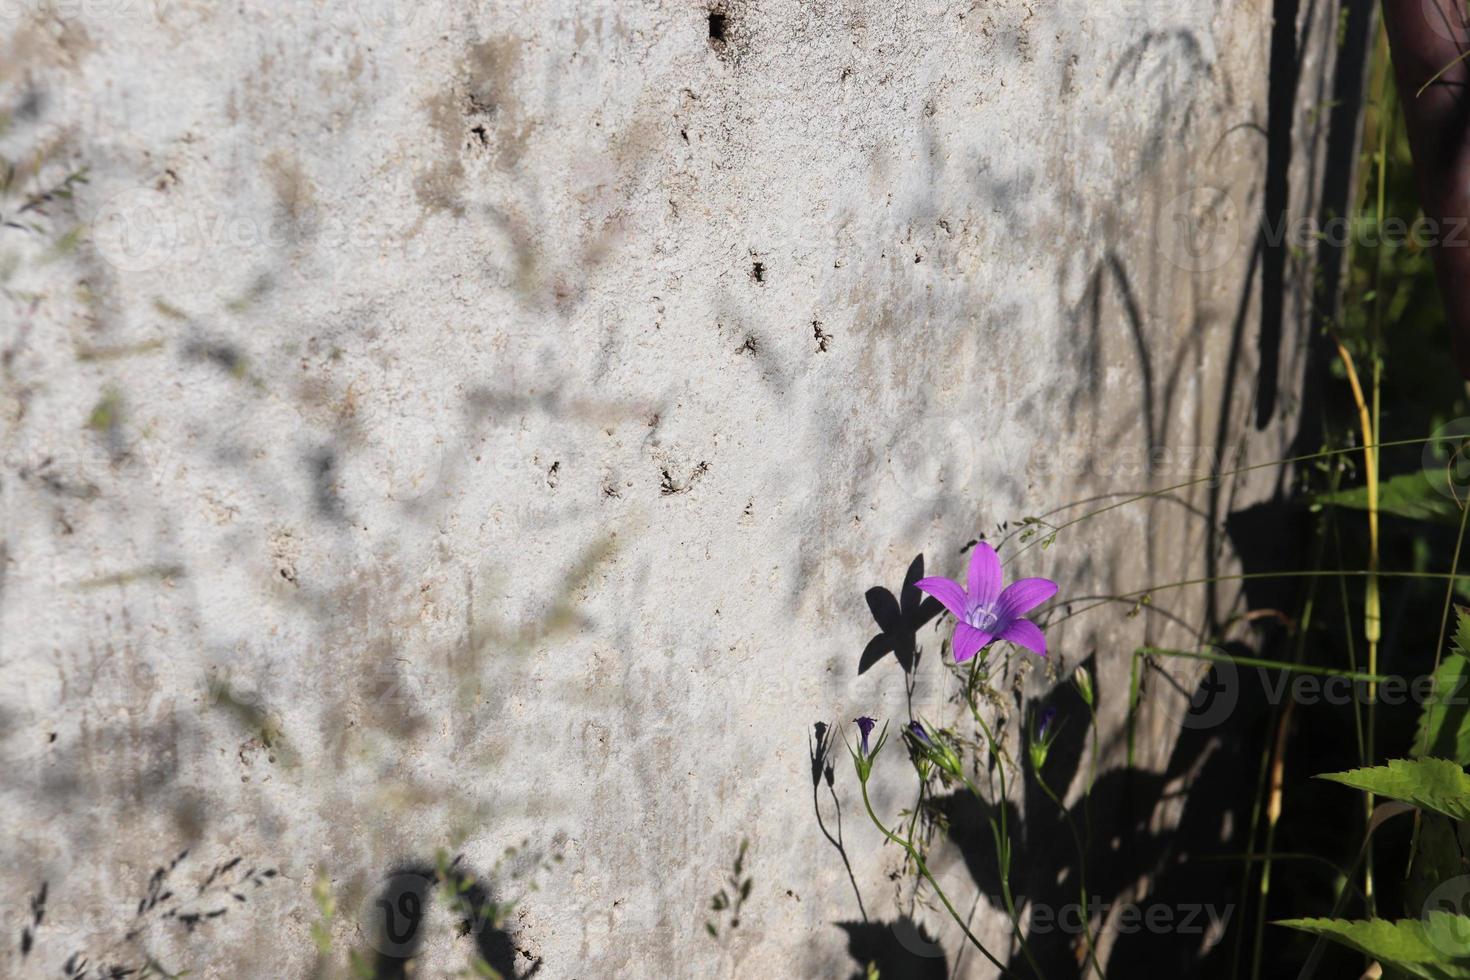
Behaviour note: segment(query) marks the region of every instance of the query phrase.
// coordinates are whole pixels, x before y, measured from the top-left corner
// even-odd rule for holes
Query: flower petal
[[[995,609],[998,620],[1004,622],[1019,617],[1056,594],[1058,587],[1056,582],[1043,578],[1028,578],[1015,581],[1001,593]]]
[[[966,599],[964,591],[958,583],[942,577],[932,577],[918,580],[914,586],[938,599],[951,613],[962,620],[965,612]]]
[[[956,663],[963,663],[974,657],[979,650],[992,641],[992,635],[963,623],[956,626],[953,642],[954,655]]]
[[[978,541],[973,550],[968,572],[968,596],[971,603],[977,606],[991,606],[1001,592],[1002,576],[1001,564],[995,551],[991,545],[983,541]]]
[[[1018,618],[1007,625],[1005,629],[1000,632],[999,637],[1028,649],[1040,656],[1045,657],[1047,653],[1046,641],[1042,632],[1035,624],[1028,620]]]

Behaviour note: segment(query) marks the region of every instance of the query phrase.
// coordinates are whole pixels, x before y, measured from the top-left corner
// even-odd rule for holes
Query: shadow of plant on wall
[[[740,928],[742,911],[753,887],[753,879],[745,874],[745,865],[750,841],[742,839],[732,863],[730,871],[723,885],[709,900],[710,917],[706,919],[704,927],[707,934],[716,941]]]
[[[833,765],[834,728],[818,721],[809,740],[814,806],[820,830],[844,861],[863,920],[834,922],[847,933],[854,978],[949,976],[977,951],[968,946],[945,948],[931,932],[934,921],[957,925],[979,949],[1017,976],[1082,976],[1163,966],[1193,976],[1229,927],[1235,906],[1218,901],[1232,890],[1229,864],[1193,861],[1192,854],[1230,848],[1230,827],[1245,825],[1241,800],[1220,799],[1220,789],[1236,783],[1249,751],[1223,749],[1215,733],[1190,725],[1187,715],[1206,706],[1195,690],[1165,689],[1158,693],[1184,703],[1184,729],[1163,772],[1151,772],[1129,763],[1099,772],[1097,660],[1093,655],[1062,677],[1060,652],[1043,662],[1024,650],[1006,653],[998,642],[964,663],[953,663],[948,643],[941,644],[947,696],[944,709],[969,718],[942,728],[916,712],[913,694],[924,653],[915,636],[912,659],[898,658],[909,714],[881,725],[863,717],[845,735],[856,768],[856,786]],[[851,865],[874,861],[874,855],[851,852],[840,834],[841,809],[859,799],[890,844],[899,846],[897,880],[906,879],[897,916],[887,921],[870,917]],[[912,805],[880,817],[867,795],[869,773],[895,760],[878,755],[889,741],[900,741],[918,781]],[[995,916],[1018,924],[1005,948],[987,948],[969,932]],[[1025,682],[1038,666],[1049,669],[1045,693],[1028,696]],[[1129,723],[1146,686],[1137,676],[1129,693]],[[923,569],[922,555],[911,563],[903,588],[915,588]],[[1066,604],[1043,610],[1038,622],[1056,621],[1073,610]],[[860,673],[872,666],[873,641],[860,656]],[[1138,668],[1145,677],[1169,677],[1144,662]],[[973,888],[945,894],[963,876]],[[836,820],[823,817],[823,796]],[[1112,755],[1121,732],[1105,743]],[[1199,689],[1216,685],[1208,674]]]
[[[63,976],[70,980],[104,980],[183,976],[162,965],[156,952],[164,930],[173,930],[181,938],[210,942],[210,927],[247,904],[280,873],[274,868],[245,863],[243,856],[235,856],[211,866],[207,872],[189,868],[191,851],[186,849],[154,869],[131,914],[115,926],[120,932],[107,937],[106,928],[116,917],[116,903],[98,902],[91,914],[75,916],[66,913],[85,910],[90,896],[66,895],[66,881],[53,888],[45,881],[28,900],[26,922],[20,933],[19,960],[39,976]],[[66,947],[72,930],[79,930],[91,940],[80,948]],[[60,899],[62,917],[47,914]],[[98,931],[104,935],[100,940],[92,939]]]

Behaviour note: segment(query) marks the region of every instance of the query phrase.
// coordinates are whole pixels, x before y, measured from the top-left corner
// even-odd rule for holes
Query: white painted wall
[[[6,935],[19,934],[26,896],[47,879],[51,913],[28,960],[7,945],[5,975],[55,975],[74,948],[100,951],[125,931],[153,866],[188,846],[187,881],[234,854],[282,873],[233,913],[191,935],[164,923],[145,933],[159,961],[202,977],[296,977],[314,969],[312,880],[327,874],[337,897],[336,951],[366,947],[358,913],[387,869],[449,847],[482,872],[513,842],[561,855],[509,919],[517,944],[552,977],[844,976],[854,969],[839,922],[859,916],[846,871],[815,825],[805,744],[812,721],[901,715],[906,697],[892,657],[858,678],[857,659],[875,631],[863,592],[898,585],[916,553],[935,574],[962,575],[961,547],[982,530],[1102,492],[1160,486],[1208,473],[1207,460],[1275,457],[1294,428],[1289,417],[1253,433],[1255,300],[1246,298],[1252,208],[1260,207],[1269,19],[1262,4],[726,2],[725,42],[710,42],[708,8],[695,3],[212,3],[187,0],[81,0],[38,11],[30,0],[0,0],[5,159],[41,165],[4,197],[4,213],[83,166],[89,180],[2,233],[4,381],[0,389],[4,784]],[[1207,523],[1176,506],[1154,503],[1079,527],[1015,566],[1060,580],[1064,597],[1121,591],[1199,573]],[[1118,728],[1133,646],[1193,641],[1161,617],[1083,616],[1050,633],[1059,668],[1098,652],[1108,725]],[[894,919],[896,855],[862,819],[846,761],[838,757],[844,836],[870,916]],[[718,943],[705,935],[706,908],[744,837],[754,888],[739,931]],[[1192,257],[1175,217],[1229,197],[1227,244]],[[929,626],[918,700],[942,715],[937,628]],[[875,801],[894,815],[911,793],[897,755],[885,760]],[[467,946],[435,933],[433,969],[461,967]],[[1288,411],[1301,369],[1290,336],[1281,381]],[[1168,757],[1168,711],[1144,749],[1151,766]],[[1273,481],[1222,488],[1223,514]],[[976,929],[999,941],[1005,920],[986,912]],[[208,690],[227,677],[241,710]],[[1046,670],[1030,670],[1022,690],[1045,691]],[[1198,621],[1197,594],[1175,610]]]

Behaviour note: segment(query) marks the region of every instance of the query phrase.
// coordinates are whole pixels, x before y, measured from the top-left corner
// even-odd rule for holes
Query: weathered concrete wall
[[[200,978],[310,976],[318,874],[332,881],[334,956],[371,945],[359,917],[386,872],[449,850],[519,903],[505,928],[543,976],[841,976],[855,970],[840,922],[859,918],[851,884],[817,827],[805,743],[812,721],[904,714],[903,678],[892,658],[856,675],[874,627],[863,592],[898,585],[915,554],[936,574],[962,574],[962,545],[999,524],[1101,492],[1164,485],[1208,473],[1215,458],[1273,458],[1291,434],[1301,334],[1288,316],[1278,408],[1254,434],[1259,283],[1249,247],[1266,161],[1269,11],[1263,3],[723,3],[716,26],[700,3],[200,3],[183,0],[82,0],[45,7],[2,0],[3,157],[18,166],[3,203],[3,346],[3,658],[5,975],[56,975],[70,953],[137,962],[141,949]],[[1185,493],[1198,512],[1163,502],[1120,510],[1026,554],[1016,569],[1059,579],[1067,598],[1199,575],[1229,509],[1272,488],[1269,476]],[[1050,633],[1058,667],[1098,654],[1107,725],[1119,732],[1130,651],[1139,642],[1194,643],[1193,629],[1124,610],[1083,615]],[[193,931],[146,916],[140,941],[124,942],[153,868],[187,847],[176,880],[194,883],[227,858],[281,872]],[[845,840],[871,918],[895,918],[894,849],[879,850],[839,757]],[[711,940],[703,925],[742,838],[754,887],[739,928]],[[1193,253],[1182,234],[1224,195],[1230,234]],[[51,908],[27,957],[12,943],[43,880]],[[914,699],[942,714],[936,626]],[[909,802],[895,757],[875,796],[890,815]],[[1152,767],[1169,756],[1167,710],[1143,750]],[[448,971],[467,954],[443,932],[429,954]],[[519,856],[491,871],[507,846],[523,842],[549,866]],[[983,911],[977,931],[999,941],[1004,917]],[[1172,610],[1198,627],[1198,595]],[[1032,694],[1052,683],[1036,669],[1020,682]]]

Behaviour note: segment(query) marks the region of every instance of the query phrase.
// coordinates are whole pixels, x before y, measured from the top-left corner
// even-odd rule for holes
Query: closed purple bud
[[[917,739],[925,745],[932,748],[934,744],[920,722],[916,721],[912,721],[909,726],[910,733]]]
[[[1038,727],[1038,738],[1045,738],[1048,731],[1057,713],[1056,707],[1048,707],[1043,713],[1040,719]]]
[[[855,724],[860,728],[860,749],[862,756],[870,756],[869,737],[871,732],[876,724],[876,720],[867,716],[863,716],[855,719]]]

